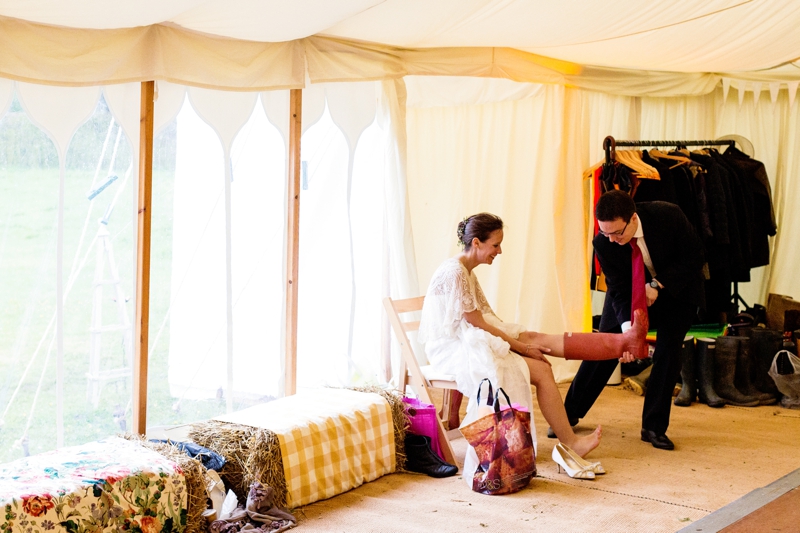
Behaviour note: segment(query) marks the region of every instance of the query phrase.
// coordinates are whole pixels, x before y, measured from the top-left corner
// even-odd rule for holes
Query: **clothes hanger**
[[[650,156],[660,160],[665,159],[673,160],[679,162],[668,168],[672,169],[682,165],[690,165],[695,164],[692,160],[688,158],[683,156],[671,155],[654,148],[648,151]]]
[[[603,165],[605,161],[602,160],[583,171],[583,179],[593,179],[595,171]]]
[[[638,150],[618,150],[616,153],[617,159],[620,163],[635,171],[640,178],[651,179],[660,179],[657,169],[645,163],[642,159],[642,153]]]

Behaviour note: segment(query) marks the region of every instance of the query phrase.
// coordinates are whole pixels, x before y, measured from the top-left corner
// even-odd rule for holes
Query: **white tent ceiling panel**
[[[683,5],[688,3],[650,1],[642,2],[622,0],[613,4],[608,2],[594,4],[599,8],[617,16],[623,22],[610,27],[598,22],[598,32],[585,37],[562,26],[565,35],[574,40],[558,39],[556,43],[539,46],[516,46],[531,52],[587,65],[610,66],[619,68],[660,70],[684,72],[714,72],[768,69],[798,58],[800,38],[796,31],[800,14],[800,4],[788,1],[775,3],[756,0],[734,2],[687,2],[696,6],[697,11],[685,10]]]
[[[612,2],[587,2],[583,0],[570,0],[565,2],[493,1],[462,2],[457,0],[439,2],[432,6],[421,0],[390,0],[324,31],[323,35],[408,47],[511,47],[545,56],[587,65],[686,72],[756,70],[774,67],[797,58],[800,36],[795,30],[800,20],[800,4],[788,1],[775,3],[754,0],[734,2],[723,0],[699,3],[695,1],[665,2],[658,0],[619,0]]]
[[[713,0],[709,1],[611,0],[603,3],[571,0],[556,4],[542,0],[442,0],[432,3],[419,0],[302,0],[297,2],[241,0],[223,3],[184,0],[158,4],[147,0],[130,15],[121,1],[102,5],[94,0],[35,0],[29,3],[0,0],[0,76],[30,82],[69,85],[105,84],[156,79],[215,89],[255,91],[304,87],[307,83],[385,80],[411,75],[480,76],[535,83],[561,84],[610,93],[643,96],[675,96],[708,93],[719,84],[720,76],[768,83],[800,80],[800,67],[793,62],[800,57],[800,3],[790,0]]]
[[[169,19],[169,21],[196,31],[239,39],[270,42],[280,42],[304,38],[317,33],[381,2],[381,0],[338,0],[334,2],[327,0],[228,0],[224,2],[203,2],[197,6]]]
[[[161,23],[167,21],[192,8],[204,4],[208,0],[138,0],[134,2],[123,0],[27,0],[23,2],[16,0],[0,0],[0,11],[2,15],[32,22],[76,28],[104,29],[113,28],[129,28]]]

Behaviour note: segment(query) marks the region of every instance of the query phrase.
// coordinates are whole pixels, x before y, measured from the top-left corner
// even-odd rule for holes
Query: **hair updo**
[[[457,235],[459,244],[467,251],[471,248],[472,240],[477,237],[480,242],[486,242],[494,231],[503,229],[503,221],[495,215],[488,213],[480,213],[468,217],[459,222],[457,229]]]

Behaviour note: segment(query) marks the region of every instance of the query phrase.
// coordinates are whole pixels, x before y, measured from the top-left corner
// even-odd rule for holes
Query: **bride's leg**
[[[564,339],[563,335],[553,335],[529,331],[527,331],[520,334],[518,340],[526,344],[533,344],[543,346],[550,349],[552,351],[546,353],[546,355],[563,358],[564,356]]]
[[[530,370],[531,382],[536,388],[537,401],[543,416],[560,440],[574,450],[582,457],[598,446],[602,435],[602,429],[599,425],[591,434],[584,436],[577,436],[570,426],[560,393],[555,382],[551,366],[541,361],[528,358],[523,358]]]

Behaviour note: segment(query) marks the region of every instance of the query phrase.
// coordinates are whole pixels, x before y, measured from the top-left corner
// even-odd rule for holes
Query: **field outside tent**
[[[0,121],[0,277],[0,438],[0,463],[56,447],[56,346],[54,341],[56,298],[56,258],[59,167],[55,147],[43,132],[30,122],[17,101]],[[130,323],[135,317],[133,266],[134,256],[134,176],[124,177],[131,169],[131,144],[124,133],[116,144],[118,127],[109,128],[111,115],[102,98],[93,116],[75,133],[66,157],[63,272],[66,295],[64,309],[64,412],[65,446],[87,442],[131,427],[131,378],[109,383],[103,388],[96,409],[88,397],[88,377],[97,241],[92,242],[109,205],[117,197],[107,225],[124,293],[128,299],[125,306]],[[172,236],[172,186],[174,170],[175,127],[173,122],[156,140],[152,250],[152,278],[151,315],[159,328],[169,307]],[[166,371],[169,342],[169,320],[165,321],[157,348],[150,354],[149,411],[157,414],[163,423],[205,418],[224,410],[224,400],[184,401],[176,410],[168,388]],[[103,332],[101,368],[127,367],[123,347],[123,331]],[[112,285],[103,287],[103,325],[121,322]],[[86,198],[94,182],[103,183],[109,173],[119,177],[91,201]],[[70,273],[74,273],[74,284],[69,288]],[[107,148],[98,169],[104,143]],[[107,265],[104,278],[109,278]]]

